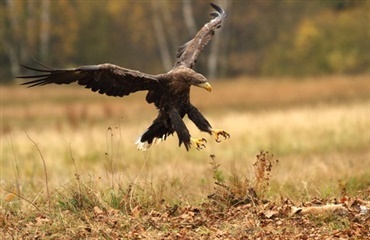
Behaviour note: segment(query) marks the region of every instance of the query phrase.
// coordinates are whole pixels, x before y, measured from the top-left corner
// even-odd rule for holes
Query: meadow
[[[188,119],[184,119],[193,136],[207,138],[207,147],[200,151],[192,148],[188,153],[183,146],[179,148],[176,134],[145,152],[136,150],[135,140],[151,123],[158,113],[153,105],[145,104],[145,93],[137,93],[123,99],[105,97],[76,86],[50,86],[28,89],[21,86],[1,86],[1,145],[1,214],[0,225],[5,238],[31,238],[38,237],[54,239],[89,238],[169,238],[221,238],[247,237],[264,239],[272,236],[305,238],[310,235],[299,236],[303,226],[311,226],[316,237],[333,237],[349,232],[360,239],[368,234],[368,223],[364,231],[352,224],[352,218],[327,216],[316,218],[308,217],[309,223],[301,224],[306,218],[284,220],[282,210],[278,216],[262,217],[256,209],[265,212],[267,203],[271,210],[288,205],[292,207],[317,199],[324,203],[333,203],[334,199],[361,199],[367,207],[370,190],[370,87],[369,76],[335,76],[301,79],[254,79],[242,78],[211,82],[213,89],[212,94],[193,87],[191,99],[215,128],[222,128],[231,134],[230,139],[217,143],[208,134],[200,132]],[[235,200],[242,202],[252,197],[254,201],[244,204],[234,204]],[[206,211],[221,213],[216,217]],[[326,226],[319,222],[330,222]],[[368,212],[365,220],[370,219]]]

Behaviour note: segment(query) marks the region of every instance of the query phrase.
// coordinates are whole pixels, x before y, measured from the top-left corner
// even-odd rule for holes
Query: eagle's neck
[[[187,68],[179,67],[174,69],[167,73],[167,77],[169,89],[171,93],[177,94],[182,93],[189,93],[191,84],[190,83],[189,79],[190,79],[189,75],[189,71],[194,71],[192,70]]]

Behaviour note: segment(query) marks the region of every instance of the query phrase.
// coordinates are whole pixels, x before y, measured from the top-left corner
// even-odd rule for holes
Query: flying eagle
[[[188,151],[192,145],[199,150],[205,148],[206,139],[202,138],[198,139],[192,138],[185,124],[182,119],[187,114],[189,118],[200,130],[213,135],[216,141],[220,142],[222,136],[226,139],[230,137],[228,133],[220,129],[214,129],[197,108],[190,103],[189,93],[191,85],[196,86],[211,92],[211,86],[203,75],[196,72],[192,69],[199,54],[211,39],[216,29],[221,27],[221,23],[225,19],[227,15],[224,10],[211,2],[211,6],[217,11],[210,13],[214,18],[202,27],[192,40],[181,46],[178,50],[176,62],[173,68],[167,73],[155,75],[148,74],[107,63],[96,65],[81,66],[76,68],[62,69],[53,68],[45,66],[39,63],[43,68],[43,70],[22,65],[24,67],[28,69],[40,72],[38,75],[22,76],[19,78],[33,79],[21,84],[30,87],[46,85],[51,83],[58,84],[69,84],[75,82],[93,91],[110,96],[121,97],[126,96],[137,91],[147,91],[146,100],[149,104],[153,103],[159,111],[157,118],[153,121],[152,125],[140,136],[136,143],[138,149],[145,150],[150,147],[153,143],[158,143],[165,140],[168,136],[176,132],[179,140],[179,147],[182,143]]]

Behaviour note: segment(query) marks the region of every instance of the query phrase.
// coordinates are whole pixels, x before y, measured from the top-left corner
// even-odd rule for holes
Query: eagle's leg
[[[189,132],[179,113],[176,109],[173,109],[169,111],[169,115],[173,129],[176,131],[179,141],[179,145],[180,147],[182,143],[184,144],[187,151],[190,149],[192,143],[191,141],[191,137]]]
[[[230,138],[230,134],[225,131],[221,129],[213,129],[210,124],[200,112],[197,108],[192,105],[189,106],[188,115],[189,117],[196,125],[201,131],[207,132],[215,137],[216,142],[221,142],[220,136],[224,137],[224,139],[226,139]]]
[[[220,136],[224,137],[224,139],[226,139],[230,138],[230,134],[225,131],[221,129],[213,129],[212,128],[211,133],[215,138],[216,142],[220,143],[221,141]]]
[[[211,130],[212,128],[210,124],[200,112],[197,108],[190,104],[188,108],[188,112],[187,113],[190,120],[202,131],[207,132],[211,134]]]
[[[195,146],[197,150],[201,150],[207,147],[206,146],[205,144],[207,143],[207,142],[205,138],[196,139],[191,137],[190,139],[191,143],[191,144]]]

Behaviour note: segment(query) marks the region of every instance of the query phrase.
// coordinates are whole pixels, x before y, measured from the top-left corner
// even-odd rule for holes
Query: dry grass
[[[352,102],[369,98],[370,84],[368,80],[369,76],[359,76],[355,77],[331,77],[296,81],[292,79],[280,79],[276,80],[266,79],[236,79],[213,83],[213,93],[206,93],[201,89],[193,88],[192,97],[194,104],[205,111],[224,113],[233,110],[243,112],[253,110],[260,110],[289,107],[294,105],[299,106],[310,104],[345,102]],[[75,118],[78,122],[95,121],[124,118],[124,122],[145,118],[153,119],[157,111],[150,105],[144,104],[145,93],[137,93],[123,99],[119,98],[111,98],[92,93],[80,87],[68,86],[49,86],[45,88],[38,88],[29,89],[18,86],[7,87],[1,86],[0,100],[2,105],[1,116],[3,121],[2,130],[15,122],[15,127],[19,127],[19,121],[27,119],[34,121],[41,121],[45,119],[58,120],[65,122],[66,118],[71,123]],[[23,124],[25,128],[30,124]]]
[[[10,208],[14,211],[33,209],[44,202],[51,202],[52,208],[78,212],[78,209],[109,208],[125,209],[126,213],[134,214],[136,206],[149,209],[161,209],[163,201],[172,204],[198,204],[214,191],[214,181],[222,179],[228,185],[234,182],[235,186],[245,187],[245,180],[259,179],[253,166],[256,154],[263,150],[273,153],[280,163],[271,171],[266,198],[278,199],[280,195],[298,200],[340,196],[341,190],[338,186],[338,179],[346,186],[349,195],[370,186],[370,131],[370,87],[366,76],[353,78],[336,77],[331,79],[307,80],[297,82],[286,79],[280,81],[240,79],[236,81],[214,83],[212,95],[195,88],[191,98],[216,128],[223,128],[231,134],[231,139],[218,144],[195,128],[192,123],[186,120],[190,130],[195,137],[206,137],[208,141],[207,148],[202,151],[193,150],[189,152],[177,147],[178,142],[175,136],[143,153],[136,150],[134,140],[150,124],[156,113],[152,106],[146,105],[143,100],[143,94],[138,94],[122,99],[99,96],[82,89],[61,86],[30,89],[18,87],[1,87],[1,202],[9,204],[21,197],[20,204],[12,204]],[[219,166],[216,172],[210,155],[214,155]],[[48,180],[46,184],[42,158],[45,162]],[[50,188],[50,195],[46,194],[46,185]]]
[[[156,113],[152,106],[144,104],[141,96],[134,95],[125,99],[111,98],[92,94],[84,89],[58,87],[29,89],[19,87],[3,88],[1,96],[2,140],[1,146],[2,160],[2,179],[14,179],[14,164],[16,160],[22,167],[19,174],[22,179],[42,175],[41,161],[32,142],[27,138],[26,133],[37,143],[47,162],[51,177],[57,186],[73,177],[74,169],[72,162],[72,155],[75,160],[78,168],[86,174],[92,172],[96,175],[102,177],[106,175],[106,167],[114,165],[114,172],[127,180],[141,174],[156,179],[158,175],[170,179],[174,178],[186,185],[196,186],[203,189],[199,183],[207,181],[200,176],[209,176],[209,155],[215,154],[224,167],[240,169],[254,161],[254,156],[262,149],[270,151],[282,160],[278,182],[283,183],[299,179],[298,185],[310,178],[315,179],[323,174],[330,178],[339,178],[347,171],[347,165],[353,165],[356,173],[362,174],[366,168],[355,163],[359,161],[352,156],[367,157],[370,135],[366,130],[370,129],[369,112],[369,103],[365,94],[370,92],[365,78],[353,79],[338,78],[318,81],[290,82],[286,79],[280,83],[266,80],[252,82],[241,80],[227,84],[217,82],[215,94],[208,94],[196,89],[193,97],[215,128],[222,127],[231,133],[232,140],[217,144],[200,132],[187,120],[187,124],[194,136],[205,136],[209,141],[207,149],[200,152],[194,150],[188,153],[182,148],[178,149],[176,136],[171,138],[145,153],[137,151],[133,143],[138,135],[150,124]],[[262,107],[257,112],[247,110],[266,103],[273,103],[274,109]],[[227,110],[213,111],[219,106],[234,106]],[[224,90],[221,102],[218,98],[220,89]],[[337,158],[348,156],[347,161],[341,161]],[[200,194],[201,190],[193,188],[192,192]],[[339,171],[329,171],[334,165]],[[272,93],[272,89],[278,89],[277,94]],[[275,106],[286,105],[283,109]],[[327,100],[338,99],[334,103]],[[186,182],[195,179],[199,182]],[[286,96],[276,98],[278,94]],[[299,169],[310,170],[303,172]]]

